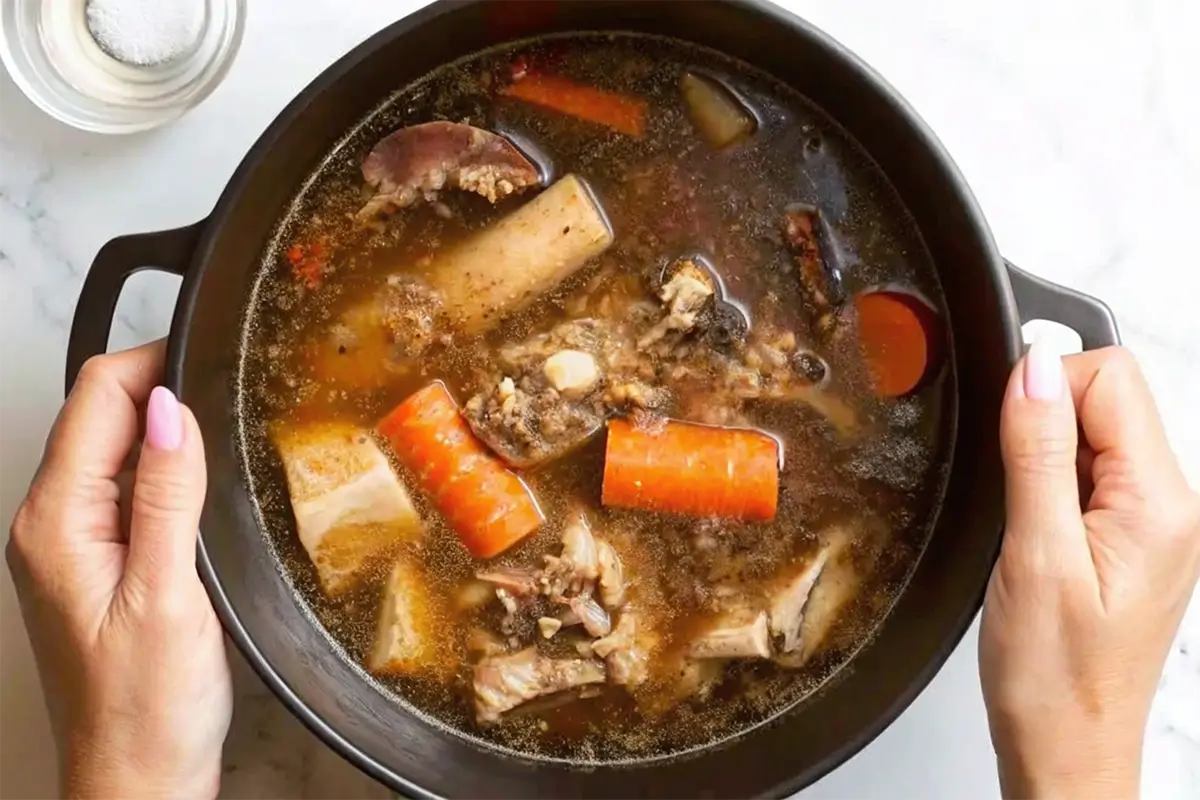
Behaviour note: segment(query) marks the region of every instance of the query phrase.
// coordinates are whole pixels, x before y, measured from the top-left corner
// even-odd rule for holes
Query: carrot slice
[[[523,78],[501,89],[501,94],[550,109],[582,120],[606,126],[621,133],[640,139],[644,132],[647,103],[642,99],[579,84],[564,78],[541,74],[526,74]]]
[[[442,382],[437,381],[409,396],[377,425],[377,431],[388,441],[399,460],[416,478],[421,487],[469,552],[476,558],[491,558],[503,552],[530,534],[542,524],[544,517],[529,488],[478,440],[460,414],[456,403]]]
[[[899,397],[914,391],[925,377],[934,358],[932,350],[930,333],[934,325],[933,312],[916,298],[900,292],[888,291],[874,291],[857,296],[855,300],[861,351],[871,373],[875,392],[882,397]]]
[[[779,449],[776,440],[759,431],[713,427],[671,420],[660,430],[651,431],[634,426],[626,420],[609,421],[601,499],[604,505],[696,516],[714,516],[750,520],[772,520],[777,512],[779,480]]]

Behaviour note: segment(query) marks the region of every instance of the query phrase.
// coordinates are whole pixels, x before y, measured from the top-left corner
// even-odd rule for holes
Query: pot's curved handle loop
[[[84,363],[91,357],[106,352],[116,305],[125,281],[134,274],[145,269],[155,269],[182,276],[194,253],[204,221],[171,230],[116,237],[101,247],[87,274],[76,306],[68,341],[65,381],[65,390],[69,394]]]
[[[1121,344],[1121,340],[1116,320],[1110,308],[1102,301],[1096,298],[1042,279],[1023,270],[1005,260],[1012,291],[1016,301],[1022,324],[1035,319],[1045,319],[1070,327],[1080,335],[1085,351]]]

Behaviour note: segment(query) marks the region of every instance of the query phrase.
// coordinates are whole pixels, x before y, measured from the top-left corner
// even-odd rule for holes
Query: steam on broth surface
[[[248,309],[239,389],[246,470],[267,536],[301,599],[351,660],[420,712],[471,736],[533,756],[606,762],[676,753],[735,734],[807,696],[849,659],[882,620],[917,561],[942,489],[954,400],[939,288],[920,237],[880,172],[842,131],[792,90],[737,61],[672,40],[630,35],[579,35],[523,43],[457,61],[401,91],[339,145],[282,219]]]

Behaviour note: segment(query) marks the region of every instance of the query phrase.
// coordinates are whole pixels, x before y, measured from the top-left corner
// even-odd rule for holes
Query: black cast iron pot
[[[959,641],[977,612],[1001,540],[1004,482],[998,451],[998,414],[1007,374],[1021,350],[1020,323],[1031,318],[1053,319],[1077,329],[1089,349],[1119,341],[1112,315],[1101,302],[1022,273],[1002,259],[968,187],[938,141],[893,89],[849,52],[804,21],[763,3],[617,0],[499,4],[471,1],[437,3],[373,36],[324,72],[283,111],[246,156],[208,219],[186,228],[117,238],[102,247],[84,283],[69,341],[67,388],[88,356],[104,351],[114,308],[124,280],[142,268],[167,270],[184,277],[168,343],[167,383],[194,410],[204,435],[210,474],[198,568],[231,637],[264,680],[303,722],[351,762],[398,791],[421,797],[720,797],[781,796],[802,788],[836,767],[878,735],[925,687]],[[243,309],[263,249],[282,210],[311,170],[349,128],[391,92],[443,63],[507,40],[556,31],[608,29],[664,34],[708,46],[760,67],[808,96],[855,137],[883,169],[918,223],[944,288],[956,361],[958,418],[948,490],[928,546],[908,586],[878,635],[830,685],[781,717],[726,744],[680,759],[586,768],[558,762],[527,762],[482,749],[388,701],[345,662],[301,608],[265,544],[245,483],[236,437],[234,382]]]

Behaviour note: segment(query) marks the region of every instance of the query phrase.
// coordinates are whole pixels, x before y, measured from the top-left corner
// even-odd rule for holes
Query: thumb
[[[1010,379],[1001,414],[1001,444],[1006,476],[1006,504],[1009,533],[1021,536],[1035,533],[1042,529],[1073,525],[1083,528],[1076,466],[1078,433],[1074,406],[1061,357],[1047,343],[1035,341],[1024,358],[1017,365]]]
[[[170,390],[159,385],[151,392],[147,407],[145,436],[137,467],[133,492],[129,547],[125,577],[149,588],[165,582],[195,576],[195,552],[200,514],[206,490],[206,472],[203,445],[196,421],[189,409],[178,401]]]

